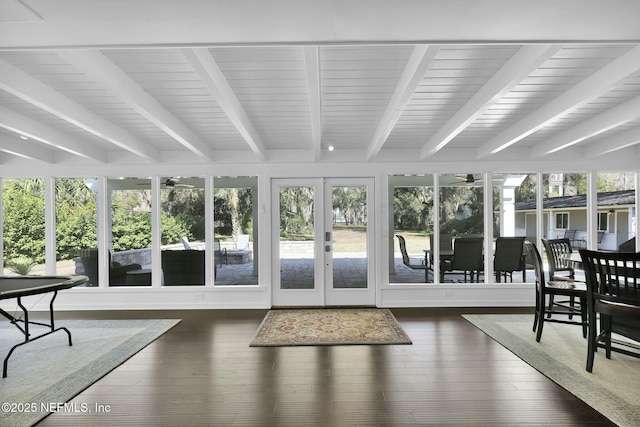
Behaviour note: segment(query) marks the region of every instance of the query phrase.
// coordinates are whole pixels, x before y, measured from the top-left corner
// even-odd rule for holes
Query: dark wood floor
[[[82,393],[73,401],[80,403],[110,405],[110,413],[85,415],[56,413],[43,420],[40,426],[303,426],[395,426],[399,425],[474,426],[606,426],[612,425],[595,411],[526,364],[460,317],[461,313],[484,312],[478,309],[393,309],[394,313],[413,341],[413,345],[253,348],[248,345],[266,311],[258,310],[99,312],[59,313],[60,318],[182,318],[180,324]],[[492,309],[485,312],[504,312],[509,310]]]

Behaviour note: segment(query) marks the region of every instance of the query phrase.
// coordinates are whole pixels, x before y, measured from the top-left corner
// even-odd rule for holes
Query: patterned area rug
[[[603,350],[597,351],[592,374],[586,371],[587,341],[582,336],[580,328],[573,325],[545,322],[541,342],[535,342],[535,334],[532,330],[533,315],[464,315],[463,317],[543,374],[620,426],[640,427],[640,401],[638,397],[640,370],[640,359],[613,352],[611,359],[606,359]]]
[[[302,310],[272,310],[268,312],[257,331],[256,336],[249,346],[284,346],[327,345],[396,344],[412,344],[411,340],[388,309],[306,309]]]

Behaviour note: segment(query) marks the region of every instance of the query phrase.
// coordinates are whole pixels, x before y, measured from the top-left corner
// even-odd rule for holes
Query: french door
[[[372,227],[374,223],[373,212],[373,178],[316,178],[312,179],[276,179],[272,181],[273,231],[273,285],[272,306],[375,306],[375,288],[372,284],[373,270],[372,260],[374,247]]]

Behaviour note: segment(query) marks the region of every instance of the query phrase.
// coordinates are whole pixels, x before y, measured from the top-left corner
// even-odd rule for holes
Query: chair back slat
[[[636,305],[640,305],[640,253],[626,253],[580,250],[587,280],[587,288],[593,293],[593,297],[603,301]]]
[[[549,277],[550,281],[554,277],[556,272],[561,271],[568,271],[570,277],[574,277],[574,270],[569,261],[563,258],[562,256],[573,252],[572,250],[571,241],[567,238],[561,238],[559,239],[542,239],[547,257],[547,261],[549,268]]]

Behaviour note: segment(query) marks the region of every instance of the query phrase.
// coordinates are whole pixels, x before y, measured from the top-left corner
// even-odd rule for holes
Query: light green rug
[[[533,330],[533,315],[464,315],[463,317],[543,374],[620,426],[640,426],[640,359],[617,353],[612,353],[612,359],[607,360],[602,349],[596,353],[593,373],[586,372],[587,342],[578,326],[552,323],[545,323],[541,342],[537,344]]]
[[[176,325],[181,320],[171,319],[143,319],[138,320],[61,320],[56,322],[56,327],[66,326],[72,334],[73,346],[68,346],[67,336],[63,330],[17,348],[9,359],[7,378],[0,378],[0,404],[4,404],[0,413],[0,426],[31,426],[52,412],[44,410],[47,404],[64,404]],[[8,322],[0,322],[0,356],[3,361],[10,347],[24,339],[16,327]],[[41,327],[32,331],[43,331]]]

